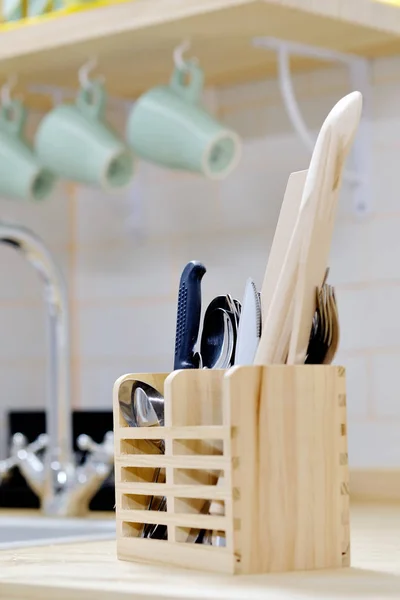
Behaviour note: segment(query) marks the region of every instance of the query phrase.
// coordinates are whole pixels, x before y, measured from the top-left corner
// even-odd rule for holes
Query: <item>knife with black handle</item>
[[[174,370],[183,369],[198,369],[200,366],[200,356],[195,350],[199,332],[201,313],[201,281],[206,271],[205,266],[199,262],[195,261],[191,261],[186,266],[182,273],[179,288],[176,330],[175,347]]]

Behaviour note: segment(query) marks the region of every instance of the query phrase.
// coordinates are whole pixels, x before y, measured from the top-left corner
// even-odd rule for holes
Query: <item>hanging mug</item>
[[[173,169],[179,169],[201,173],[210,179],[222,179],[236,167],[241,153],[241,142],[238,135],[213,118],[201,105],[204,76],[202,70],[193,63],[186,63],[185,69],[175,68],[170,81],[169,85],[156,87],[141,96],[135,103],[129,115],[127,126],[127,139],[130,146],[138,156],[151,162]]]
[[[131,182],[133,175],[133,156],[131,151],[104,120],[106,96],[103,85],[94,81],[80,89],[75,104],[60,104],[44,117],[39,126],[35,138],[35,148],[38,156],[45,165],[65,179],[87,184],[95,185],[108,190],[124,187]]]
[[[0,194],[12,198],[40,201],[46,199],[52,192],[56,179],[53,173],[42,165],[40,161],[24,138],[23,132],[27,114],[23,104],[17,100],[12,100],[0,108]]]

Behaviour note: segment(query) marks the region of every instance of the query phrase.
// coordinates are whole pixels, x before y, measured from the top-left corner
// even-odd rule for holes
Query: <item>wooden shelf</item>
[[[208,85],[223,85],[263,78],[275,74],[275,54],[251,46],[251,37],[267,35],[354,53],[369,57],[378,57],[400,52],[400,12],[396,7],[368,0],[134,0],[129,2],[76,13],[8,31],[0,31],[0,73],[1,79],[11,73],[18,73],[21,91],[25,91],[29,84],[51,84],[76,88],[78,67],[90,56],[95,55],[99,58],[99,70],[105,77],[111,94],[127,99],[132,99],[151,86],[168,80],[172,65],[172,49],[186,37],[192,40],[192,54],[198,57],[205,70]],[[295,58],[292,65],[295,70],[309,69],[321,65],[313,61]],[[28,103],[43,107],[43,97],[28,95]]]

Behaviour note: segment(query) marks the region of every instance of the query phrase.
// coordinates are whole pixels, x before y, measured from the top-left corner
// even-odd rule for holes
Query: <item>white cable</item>
[[[286,47],[281,46],[278,50],[278,61],[279,77],[278,77],[281,93],[284,101],[285,107],[291,122],[295,130],[304,144],[312,154],[315,144],[315,140],[310,134],[298,106],[293,87],[290,69],[290,57]]]

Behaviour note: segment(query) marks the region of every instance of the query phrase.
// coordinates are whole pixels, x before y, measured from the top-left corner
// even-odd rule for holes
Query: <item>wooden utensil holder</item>
[[[147,562],[229,574],[246,574],[334,568],[350,565],[349,502],[345,370],[336,366],[277,366],[264,367],[235,367],[228,371],[202,370],[177,371],[170,374],[134,374],[121,377],[114,385],[114,410],[117,550],[119,559]],[[149,383],[165,396],[165,427],[143,428],[128,427],[120,412],[118,398],[129,402],[133,379]],[[219,547],[187,542],[189,532],[202,529],[223,531],[226,539],[226,547]],[[143,523],[168,525],[168,541],[140,538]],[[167,512],[147,510],[150,496],[167,497]],[[223,508],[218,515],[207,514],[207,501],[217,501]],[[165,440],[165,455],[154,453],[156,448],[145,440]],[[161,482],[154,483],[155,468],[161,468]],[[222,472],[224,476],[222,485],[215,485]]]

